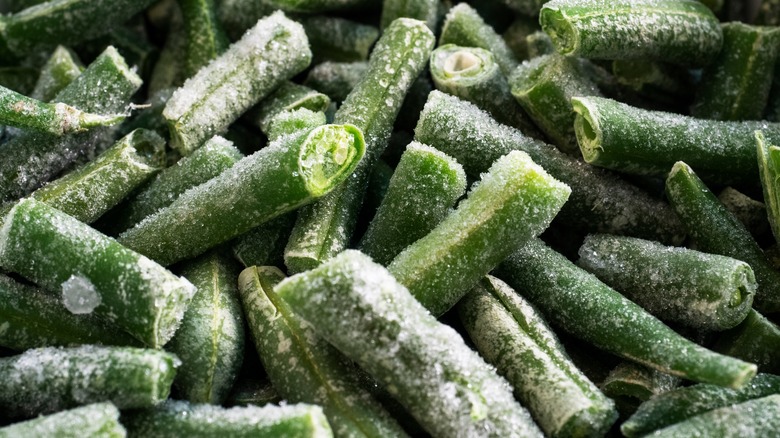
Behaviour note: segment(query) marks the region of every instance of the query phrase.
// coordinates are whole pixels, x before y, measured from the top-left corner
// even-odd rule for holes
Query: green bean
[[[737,327],[722,333],[713,347],[715,351],[750,362],[757,364],[759,372],[778,374],[780,371],[780,328],[755,310],[751,310],[746,318]]]
[[[756,365],[712,352],[682,337],[648,313],[585,271],[581,269],[537,239],[533,239],[516,251],[497,268],[496,275],[517,290],[549,318],[553,324],[574,336],[609,352],[669,374],[700,382],[712,383],[733,388],[741,388],[756,374]]]
[[[694,117],[721,120],[760,120],[767,103],[780,42],[780,29],[762,27],[736,22],[723,24],[723,47],[715,61],[703,71],[701,81],[698,86],[696,99],[691,109],[691,113]]]
[[[42,68],[34,88],[30,95],[33,98],[45,102],[49,102],[63,89],[72,82],[82,73],[83,67],[81,67],[79,60],[67,49],[62,46],[57,46],[46,63]]]
[[[60,299],[39,289],[16,282],[11,278],[0,274],[0,318],[3,322],[0,326],[0,345],[20,352],[32,348],[51,346],[65,346],[75,344],[96,344],[134,346],[140,346],[139,342],[122,330],[99,319],[92,315],[75,315],[64,310]]]
[[[217,436],[271,438],[275,437],[328,438],[333,436],[332,430],[319,406],[299,404],[295,405],[257,407],[258,406],[236,407],[227,409],[216,406],[192,404],[180,401],[167,401],[157,408],[138,411],[122,416],[122,421],[126,426],[130,437],[171,438],[185,436],[193,438],[207,438]]]
[[[61,438],[77,438],[87,436],[110,438],[125,438],[125,428],[119,422],[119,411],[112,403],[97,403],[41,417],[0,428],[0,438],[27,437],[36,437],[55,436]]]
[[[502,35],[503,39],[514,54],[517,59],[522,60],[526,60],[534,57],[529,54],[529,50],[527,42],[527,37],[539,30],[538,20],[531,19],[530,17],[518,16]]]
[[[243,317],[236,284],[238,271],[233,260],[229,256],[213,253],[186,264],[181,271],[182,276],[190,281],[197,289],[185,313],[180,327],[165,349],[180,357],[182,362],[174,382],[182,398],[193,403],[203,403],[220,404],[226,399],[236,379],[244,355],[244,332]]]
[[[0,405],[5,415],[11,418],[26,417],[54,412],[90,403],[109,401],[121,409],[141,408],[154,406],[167,398],[175,374],[178,361],[173,355],[158,350],[118,347],[81,346],[72,348],[49,348],[31,349],[20,355],[0,359]]]
[[[601,389],[605,395],[614,400],[622,419],[634,413],[642,402],[646,401],[650,398],[674,389],[679,384],[679,379],[669,375],[633,362],[623,361],[612,370],[601,385]]]
[[[63,303],[70,312],[77,314],[92,313],[122,328],[147,345],[156,348],[162,346],[169,340],[180,323],[186,306],[195,290],[188,281],[177,277],[150,260],[124,247],[113,240],[71,217],[43,203],[28,198],[17,203],[6,216],[0,232],[0,266],[20,274],[52,292],[61,293]]]
[[[330,192],[350,176],[363,156],[365,148],[363,137],[359,129],[351,125],[327,125],[285,137],[252,155],[243,159],[218,176],[178,197],[174,202],[120,235],[119,242],[144,254],[165,265],[201,254],[210,248],[238,236],[267,221],[312,202]]]
[[[273,92],[267,97],[260,102],[256,108],[256,113],[251,116],[255,125],[259,127],[264,133],[268,134],[268,130],[272,119],[283,112],[303,108],[316,112],[325,111],[330,103],[330,98],[324,94],[318,92],[302,85],[287,81],[283,83]]]
[[[301,18],[301,23],[304,27],[307,36],[309,40],[314,57],[313,64],[318,64],[323,61],[347,62],[364,61],[368,59],[369,51],[379,37],[379,31],[376,27],[337,17],[325,16],[311,16]]]
[[[47,204],[85,223],[92,223],[110,209],[123,200],[126,196],[161,170],[164,165],[164,153],[165,141],[154,132],[139,129],[130,133],[91,162],[33,192],[30,197]]]
[[[116,26],[149,6],[154,0],[115,0],[111,1],[79,0],[52,0],[23,10],[17,13],[4,17],[0,26],[0,58],[22,57],[37,49],[54,47],[59,44],[72,45],[103,35]]]
[[[183,155],[188,155],[210,138],[223,131],[244,112],[272,91],[283,81],[305,69],[311,61],[311,53],[302,27],[279,12],[261,20],[222,55],[202,69],[175,92],[166,105],[163,115],[168,122],[171,132],[171,146]]]
[[[448,326],[440,323],[386,270],[358,251],[347,250],[315,269],[286,279],[276,287],[276,292],[291,308],[312,325],[313,330],[366,370],[396,398],[427,432],[434,436],[542,436],[527,411],[515,401],[506,382],[472,350],[465,344],[459,334]]]
[[[497,367],[498,372],[510,382],[518,399],[526,406],[545,433],[555,437],[586,436],[599,436],[605,434],[617,417],[613,403],[598,390],[574,365],[567,356],[556,336],[533,307],[502,281],[494,277],[486,276],[458,304],[458,313],[470,337],[485,360]]]
[[[36,133],[25,133],[0,146],[0,202],[19,197],[32,191],[59,173],[76,160],[93,152],[96,145],[107,133],[103,128],[91,132],[62,137],[53,137],[49,135]],[[129,69],[123,59],[113,47],[109,47],[77,78],[59,93],[53,100],[67,104],[84,111],[100,114],[114,114],[124,110],[131,97],[141,87],[141,79]]]
[[[453,157],[463,165],[468,176],[475,178],[487,170],[495,160],[513,150],[521,150],[527,153],[554,177],[569,185],[573,191],[570,200],[564,205],[560,217],[561,222],[576,229],[597,230],[614,234],[625,234],[679,244],[684,236],[680,223],[669,206],[614,176],[600,171],[558,151],[554,147],[524,136],[518,131],[499,124],[486,114],[470,104],[434,90],[431,94],[415,130],[416,140],[432,146]]]
[[[689,166],[682,162],[677,162],[667,178],[666,192],[670,202],[700,250],[741,260],[749,264],[754,272],[758,285],[754,300],[754,308],[768,313],[780,311],[780,274],[771,265],[766,256],[744,226],[733,216],[725,208],[706,187]]]
[[[768,142],[762,132],[756,130],[755,135],[756,142],[759,173],[762,185],[767,214],[772,232],[777,240],[780,235],[780,194],[778,188],[778,174],[780,174],[780,147]]]
[[[288,213],[261,225],[234,240],[232,248],[235,258],[246,267],[257,266],[282,266],[284,249],[286,245],[295,222],[296,213]]]
[[[303,84],[325,94],[334,101],[338,102],[342,102],[364,77],[368,71],[368,62],[331,62],[327,61],[317,65],[310,70]]]
[[[753,183],[758,180],[756,149],[754,131],[762,130],[769,139],[780,137],[780,125],[761,121],[730,122],[703,120],[671,113],[639,109],[610,99],[595,97],[576,97],[571,100],[577,115],[574,126],[582,154],[587,163],[633,174],[665,177],[669,170],[676,161],[684,161],[697,169],[705,180],[727,184],[735,182]]]
[[[403,17],[415,19],[425,22],[432,31],[436,31],[437,20],[439,17],[439,0],[420,0],[416,1],[402,0],[384,0],[382,3],[382,11],[380,25],[383,30],[395,19]]]
[[[551,0],[542,7],[540,17],[542,28],[552,39],[559,53],[569,56],[577,56],[595,59],[643,59],[656,60],[696,67],[706,65],[714,61],[723,43],[723,37],[718,19],[708,8],[697,1],[689,0],[613,0],[608,3],[598,0]]]
[[[429,233],[443,220],[466,190],[466,177],[462,167],[455,160],[434,149],[419,143],[413,142],[407,148],[394,172],[381,205],[359,245],[360,250],[371,257],[376,262],[384,266],[388,265],[396,256],[408,246]]]
[[[293,311],[287,303],[280,298],[274,287],[286,277],[278,269],[271,267],[251,267],[243,271],[239,278],[239,287],[244,308],[255,344],[269,378],[282,397],[294,403],[301,402],[321,405],[336,434],[340,436],[406,436],[401,428],[359,382],[352,364],[337,350],[324,339],[317,335],[312,327]]]
[[[285,264],[290,272],[302,272],[330,258],[347,247],[352,236],[370,172],[384,149],[392,131],[392,127],[407,92],[426,64],[434,42],[434,35],[421,21],[401,18],[394,21],[385,31],[372,52],[367,73],[362,81],[350,93],[335,115],[335,123],[351,123],[362,131],[366,140],[366,156],[347,182],[316,204],[302,209],[298,217],[285,253]]]
[[[681,248],[669,247],[650,241],[635,238],[604,235],[589,235],[579,250],[580,259],[576,263],[643,308],[663,321],[675,323],[701,331],[722,331],[737,326],[750,312],[756,287],[754,272],[747,263],[732,258]]]
[[[724,407],[689,418],[681,422],[656,431],[649,436],[656,437],[674,437],[693,436],[698,433],[702,436],[741,437],[745,436],[760,437],[771,437],[775,435],[780,427],[780,394],[752,400],[735,405]]]
[[[272,142],[286,135],[294,134],[297,131],[311,129],[324,125],[327,121],[327,117],[325,113],[321,111],[315,112],[305,108],[301,108],[294,110],[284,111],[274,116],[268,121],[266,133],[269,141]]]
[[[487,24],[473,8],[466,3],[459,3],[447,13],[439,40],[439,45],[454,44],[463,47],[475,47],[490,51],[504,76],[508,78],[517,66],[518,62],[511,50],[500,36]]]
[[[177,0],[181,10],[187,39],[184,57],[184,76],[189,78],[195,75],[198,71],[220,55],[228,48],[229,42],[216,17],[216,8],[214,0]]]
[[[109,213],[107,220],[108,228],[115,231],[123,231],[135,225],[146,217],[171,204],[188,189],[195,187],[208,181],[230,168],[242,158],[242,154],[227,140],[221,137],[214,137],[188,157],[184,157],[175,164],[165,169],[130,199]]]

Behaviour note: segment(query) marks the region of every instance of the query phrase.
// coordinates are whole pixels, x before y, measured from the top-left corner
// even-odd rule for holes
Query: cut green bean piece
[[[385,269],[357,251],[347,250],[314,270],[287,279],[275,287],[277,294],[289,304],[292,309],[311,324],[313,329],[375,378],[407,409],[427,432],[435,436],[542,436],[527,411],[516,402],[507,383],[469,347],[453,329],[439,322],[400,284]]]
[[[344,101],[349,94],[366,75],[368,71],[368,62],[325,62],[315,66],[310,70],[303,84],[325,94],[334,101],[339,102]]]
[[[597,276],[601,280],[663,321],[676,323],[701,331],[722,331],[734,327],[744,320],[750,310],[756,288],[754,272],[747,263],[731,258],[682,248],[668,247],[651,241],[627,237],[604,235],[589,235],[579,250],[578,265]]]
[[[455,160],[432,148],[414,141],[407,148],[394,172],[383,201],[360,244],[359,249],[381,265],[386,266],[402,251],[408,246],[429,233],[447,216],[457,200],[466,192],[466,177],[462,167]]]
[[[0,202],[20,197],[34,190],[61,172],[77,159],[87,156],[94,151],[96,144],[103,140],[108,132],[103,128],[86,133],[61,137],[54,137],[47,134],[35,133],[25,133],[0,146]],[[141,78],[128,68],[124,60],[113,47],[109,47],[75,80],[60,92],[53,100],[67,104],[87,112],[98,114],[114,114],[124,111],[132,96],[141,86]]]
[[[757,150],[759,172],[762,185],[767,214],[772,232],[776,239],[780,239],[780,187],[778,187],[778,177],[780,177],[780,147],[768,142],[762,132],[758,131],[755,134]]]
[[[182,360],[174,383],[183,399],[196,403],[221,404],[227,397],[236,379],[244,355],[244,332],[243,317],[236,284],[238,270],[233,259],[215,252],[188,263],[181,270],[182,276],[190,281],[197,289],[185,313],[180,327],[166,348]]]
[[[643,59],[656,60],[696,67],[706,65],[714,61],[723,43],[723,37],[718,19],[708,8],[697,1],[689,0],[614,0],[607,3],[600,0],[551,0],[541,8],[540,22],[544,31],[549,34],[560,54],[595,59]]]
[[[112,403],[97,403],[41,417],[0,428],[0,438],[29,437],[38,437],[55,436],[59,438],[79,438],[87,436],[105,438],[123,438],[127,435],[124,428],[119,422],[119,411]]]
[[[436,88],[442,91],[473,103],[480,108],[486,111],[498,122],[518,128],[523,132],[536,137],[540,137],[536,127],[525,112],[517,103],[512,96],[507,80],[501,72],[492,54],[487,50],[476,48],[469,48],[448,44],[439,47],[431,53],[430,69]]]
[[[780,394],[752,400],[735,405],[724,407],[689,418],[681,422],[656,431],[649,436],[669,438],[699,436],[715,436],[733,438],[746,437],[744,436],[770,438],[776,435],[780,425]]]
[[[383,30],[395,19],[403,17],[415,19],[425,22],[432,31],[436,30],[437,19],[439,18],[439,0],[383,0],[380,26]]]
[[[165,141],[154,132],[140,129],[130,133],[91,162],[32,193],[31,197],[47,204],[85,223],[92,223],[110,209],[116,205],[139,186],[148,180],[163,168]]]
[[[577,115],[574,127],[583,157],[590,164],[632,174],[665,177],[675,161],[684,161],[695,168],[705,180],[727,184],[736,182],[755,183],[758,179],[756,148],[754,131],[762,130],[769,139],[780,138],[780,124],[757,121],[730,122],[703,120],[671,113],[639,109],[610,99],[595,97],[576,97],[571,100]]]
[[[0,57],[7,59],[12,56],[23,57],[36,50],[62,45],[73,45],[106,34],[113,28],[149,6],[154,0],[120,0],[106,1],[84,0],[54,0],[48,1],[3,18],[0,28]]]
[[[312,202],[330,192],[350,176],[363,156],[365,148],[362,132],[352,125],[326,125],[285,137],[239,162],[213,179],[184,193],[172,203],[120,235],[119,242],[165,265],[201,254],[210,248],[240,235],[276,217]]]
[[[614,400],[622,419],[626,418],[635,412],[640,404],[650,398],[674,389],[679,384],[679,379],[669,375],[633,362],[624,361],[612,370],[601,385],[601,389],[605,395]]]
[[[698,86],[696,99],[691,109],[691,114],[695,117],[720,120],[760,120],[766,106],[774,73],[775,63],[780,45],[780,28],[767,28],[735,22],[723,24],[723,47],[715,61],[703,71],[701,81]]]
[[[517,101],[534,122],[557,147],[564,152],[579,155],[579,148],[574,130],[575,113],[571,103],[571,98],[577,96],[602,96],[596,84],[585,71],[585,60],[553,54],[538,57],[522,65],[514,72],[511,80],[512,94]]]
[[[500,36],[495,31],[492,27],[488,25],[472,7],[465,3],[459,3],[447,13],[439,40],[439,45],[454,44],[463,47],[474,47],[491,51],[504,76],[508,78],[517,66],[518,62],[511,50]]]
[[[106,223],[111,230],[122,231],[132,227],[146,217],[174,202],[177,198],[187,190],[209,181],[231,167],[242,158],[242,154],[235,148],[231,142],[221,137],[214,137],[191,155],[183,158],[170,167],[165,169],[143,188],[132,198],[111,212]]]
[[[770,231],[770,227],[768,219],[766,207],[764,203],[753,199],[731,187],[725,187],[718,196],[718,199],[730,213],[736,217],[754,237],[759,236],[763,236]]]
[[[754,307],[763,312],[770,313],[780,311],[780,273],[774,269],[764,253],[743,225],[731,214],[725,208],[709,190],[688,165],[682,162],[677,162],[667,178],[666,192],[670,202],[700,250],[741,260],[749,264],[754,272],[758,285],[754,300]]]
[[[48,104],[35,99],[30,98],[4,87],[0,87],[0,124],[31,130],[56,136],[75,133],[84,132],[97,127],[114,125],[124,120],[125,115],[101,115],[88,113],[63,103]]]
[[[314,329],[291,309],[287,303],[281,299],[274,289],[286,276],[275,267],[251,267],[243,271],[239,278],[239,287],[244,308],[255,344],[269,378],[282,397],[294,403],[301,402],[321,405],[336,434],[340,436],[405,436],[403,430],[359,382],[353,365],[337,350],[324,339],[315,333]]]
[[[306,36],[301,25],[285,17],[283,13],[278,12],[261,20],[222,55],[202,69],[175,92],[166,105],[163,115],[168,122],[171,132],[171,146],[183,155],[188,155],[210,138],[222,132],[243,113],[286,80],[305,69],[312,59]]]
[[[312,129],[327,123],[327,117],[325,113],[321,111],[315,112],[305,108],[300,108],[295,110],[285,111],[276,115],[269,120],[266,132],[269,142],[272,142],[286,135],[291,135],[298,131]]]
[[[83,69],[78,60],[70,51],[62,46],[58,46],[53,52],[48,60],[41,70],[41,73],[30,96],[35,99],[45,102],[49,102],[63,89],[77,78],[81,74]]]
[[[494,161],[513,150],[525,151],[554,177],[569,185],[572,190],[572,195],[561,211],[560,221],[573,228],[629,235],[679,244],[685,236],[679,220],[668,205],[622,180],[557,151],[554,147],[524,136],[518,131],[499,124],[482,111],[470,104],[435,90],[431,93],[415,130],[416,140],[429,145],[453,157],[463,165],[468,176],[475,179],[489,168]]]
[[[730,389],[708,384],[700,384],[680,388],[661,394],[642,404],[634,415],[621,425],[621,431],[625,436],[632,438],[643,436],[652,432],[680,422],[692,417],[724,407],[780,393],[780,377],[767,374],[759,374],[743,388],[739,390]]]
[[[169,340],[180,323],[186,306],[194,292],[194,288],[187,280],[179,278],[147,258],[124,247],[113,240],[71,217],[35,199],[24,199],[16,204],[5,218],[0,233],[0,266],[20,274],[51,292],[59,293],[65,306],[71,313],[80,314],[92,313],[122,328],[147,345],[156,348],[162,346]]]
[[[194,76],[197,72],[219,56],[228,48],[229,42],[219,22],[217,22],[215,0],[177,0],[180,7],[187,37],[186,48],[184,55],[184,74],[187,78]]]
[[[54,412],[90,403],[109,401],[121,409],[141,408],[154,406],[168,397],[178,362],[175,356],[158,350],[118,347],[81,346],[72,348],[49,348],[31,349],[20,355],[0,359],[0,405],[5,415],[11,418],[27,417]]]
[[[295,222],[296,213],[288,213],[270,221],[246,233],[235,240],[232,247],[235,258],[246,267],[257,266],[282,266],[284,249],[286,245]]]
[[[554,324],[570,334],[609,352],[669,374],[700,382],[710,383],[739,389],[756,374],[756,365],[712,352],[682,337],[651,315],[597,279],[545,245],[541,240],[532,239],[498,267],[496,274],[519,292],[542,311]]]
[[[757,364],[760,372],[780,374],[780,328],[755,310],[752,310],[741,324],[734,328],[721,334],[713,349],[724,354]]]
[[[574,365],[567,356],[556,336],[533,307],[519,296],[507,285],[496,277],[486,276],[458,303],[458,313],[470,337],[485,360],[497,367],[498,372],[510,382],[518,399],[525,405],[544,432],[552,437],[600,436],[606,433],[617,418],[617,413],[611,400],[604,396]]]
[[[323,16],[302,17],[300,21],[303,26],[310,43],[312,52],[314,57],[313,64],[318,64],[322,61],[350,62],[357,61],[363,61],[367,59],[371,48],[379,37],[379,31],[376,27],[337,17]]]
[[[39,289],[19,283],[0,273],[0,317],[2,321],[0,333],[0,346],[19,351],[24,351],[31,348],[54,346],[63,346],[79,344],[98,344],[128,346],[140,346],[139,342],[122,330],[99,319],[92,315],[75,315],[65,310],[60,299]]]
[[[434,35],[421,21],[399,17],[387,28],[371,54],[368,70],[363,79],[350,93],[335,115],[335,123],[351,123],[361,130],[366,140],[366,156],[355,171],[355,175],[319,202],[300,211],[285,253],[285,264],[290,272],[295,273],[309,269],[334,256],[347,247],[352,236],[371,170],[387,145],[396,117],[409,90],[427,63],[434,43]]]
[[[548,174],[525,153],[515,150],[496,161],[457,209],[428,234],[411,245],[394,258],[388,269],[432,314],[438,317],[455,305],[478,281],[520,245],[544,231],[569,197],[571,189]]]
[[[281,437],[320,438],[329,438],[334,435],[327,420],[319,406],[301,404],[263,407],[252,406],[228,408],[170,400],[156,408],[133,412],[121,417],[130,437],[171,438],[185,436],[192,438],[209,438],[217,436],[267,438]]]
[[[283,83],[272,93],[260,102],[256,109],[256,113],[251,116],[255,125],[259,127],[264,133],[268,134],[269,127],[272,119],[284,112],[303,108],[316,112],[324,112],[328,107],[330,103],[330,98],[326,95],[316,91],[306,86],[287,81]]]

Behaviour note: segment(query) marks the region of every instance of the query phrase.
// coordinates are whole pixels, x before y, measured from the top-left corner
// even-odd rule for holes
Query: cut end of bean
[[[315,196],[320,196],[345,179],[353,170],[362,157],[365,151],[365,142],[361,131],[353,125],[327,125],[315,129],[310,133],[301,149],[301,154],[299,160],[299,172],[304,176],[308,190]]]
[[[447,57],[444,62],[444,71],[447,76],[467,75],[479,69],[482,63],[482,60],[474,54],[465,50],[458,50]]]
[[[602,137],[601,130],[598,123],[598,116],[594,117],[593,112],[598,111],[593,107],[589,107],[586,98],[575,98],[571,100],[576,116],[574,124],[575,134],[583,156],[586,162],[591,163],[597,160],[601,150],[603,150],[602,146]]]
[[[540,16],[540,21],[543,31],[549,35],[558,52],[564,55],[569,55],[575,53],[579,47],[579,37],[576,30],[569,22],[564,15],[562,11],[548,7],[542,9]]]

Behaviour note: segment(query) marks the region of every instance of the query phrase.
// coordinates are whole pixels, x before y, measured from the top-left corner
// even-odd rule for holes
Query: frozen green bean
[[[736,327],[721,334],[713,347],[715,351],[750,362],[757,364],[760,372],[767,373],[780,374],[780,328],[755,310],[751,310],[747,317]]]
[[[242,263],[244,267],[259,266],[282,266],[284,250],[295,222],[296,213],[288,213],[263,224],[239,237],[234,241],[232,247],[235,258]]]
[[[269,141],[272,142],[283,136],[293,134],[297,131],[311,129],[326,124],[327,120],[326,114],[321,111],[315,112],[305,108],[300,108],[295,110],[285,111],[277,114],[268,121],[266,133]]]
[[[309,72],[303,84],[325,94],[334,101],[338,102],[342,102],[364,77],[368,71],[368,63],[360,61],[356,62],[332,62],[328,61],[314,66]]]
[[[29,437],[38,437],[79,438],[87,436],[106,438],[123,438],[127,435],[124,428],[119,422],[119,411],[112,403],[96,403],[46,416],[40,417],[0,428],[0,438]]]
[[[371,48],[379,37],[379,30],[373,26],[337,17],[327,16],[308,16],[300,19],[310,43],[313,56],[313,64],[318,64],[322,61],[346,62],[365,61],[368,57]]]
[[[656,431],[649,435],[656,438],[661,437],[670,438],[692,436],[714,436],[736,438],[748,436],[769,438],[775,436],[780,426],[780,395],[772,395],[763,398],[755,399],[738,404],[719,408],[684,420],[680,422]]]
[[[42,68],[34,88],[30,95],[33,98],[45,102],[50,102],[57,94],[74,80],[82,73],[83,67],[81,67],[80,62],[69,50],[62,46],[57,46],[46,63]]]
[[[284,112],[302,108],[317,112],[321,112],[326,110],[330,103],[330,98],[326,95],[318,92],[310,88],[293,82],[288,81],[282,83],[277,89],[259,103],[256,108],[256,112],[250,116],[254,124],[260,128],[264,133],[268,134],[271,121],[274,117]]]
[[[439,0],[383,0],[380,27],[383,29],[390,25],[395,19],[403,17],[416,19],[424,22],[432,31],[436,30],[437,19],[439,18]]]
[[[763,133],[758,130],[755,134],[757,152],[759,173],[763,191],[767,215],[772,232],[776,239],[780,238],[780,206],[780,187],[778,187],[778,176],[780,176],[780,147],[767,141]]]
[[[229,47],[229,41],[216,17],[216,11],[215,0],[176,0],[181,9],[185,32],[187,37],[184,55],[184,76],[188,78],[194,76],[198,71],[220,55]]]
[[[633,414],[641,403],[653,397],[674,389],[679,383],[680,379],[633,362],[623,361],[612,370],[600,386],[604,394],[614,400],[621,417],[625,418]]]

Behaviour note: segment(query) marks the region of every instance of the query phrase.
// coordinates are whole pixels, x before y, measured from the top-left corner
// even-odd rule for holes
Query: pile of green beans
[[[780,425],[780,0],[0,0],[0,438],[9,437],[612,437],[774,437]]]

